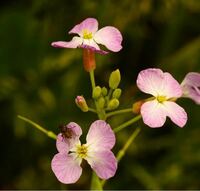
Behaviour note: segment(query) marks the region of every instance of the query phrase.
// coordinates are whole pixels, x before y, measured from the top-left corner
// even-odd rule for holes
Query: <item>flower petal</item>
[[[96,121],[92,123],[89,130],[86,138],[87,142],[87,146],[88,144],[94,150],[107,150],[112,149],[115,143],[115,135],[111,128],[109,124],[102,120],[96,120]]]
[[[68,155],[59,153],[53,157],[51,164],[51,167],[54,173],[59,181],[65,184],[69,184],[74,183],[79,179],[82,173],[82,169],[80,166],[80,161],[76,160],[72,155]]]
[[[122,36],[120,32],[117,28],[111,26],[107,26],[105,27],[104,27],[95,33],[94,38],[95,41],[99,44],[101,44],[105,46],[110,50],[114,52],[117,52],[121,50],[122,48],[121,44],[122,40]]]
[[[173,78],[171,74],[167,73],[163,73],[163,71],[159,69],[149,68],[151,69],[147,69],[140,72],[137,79],[137,85],[140,90],[146,93],[151,94],[156,97],[159,96],[166,96],[167,100],[169,98],[177,97],[175,98],[181,97],[182,93],[182,91],[181,87],[177,81]]]
[[[69,32],[69,34],[75,33],[80,35],[81,37],[82,35],[82,31],[84,30],[88,30],[90,32],[95,33],[98,29],[98,21],[96,19],[92,18],[88,18],[86,19],[79,24],[74,27]]]
[[[200,104],[200,89],[197,87],[190,86],[184,85],[182,88],[184,93],[183,96],[184,97],[186,97],[192,99],[196,104]]]
[[[178,98],[182,96],[182,90],[180,84],[174,79],[170,73],[165,72],[164,75],[164,85],[163,90],[162,90],[165,96],[167,96],[167,98]]]
[[[200,73],[194,72],[189,72],[185,77],[182,83],[180,84],[182,85],[186,85],[195,86],[199,87],[200,85]]]
[[[108,179],[114,176],[116,172],[117,168],[117,161],[114,155],[111,151],[107,150],[107,151],[94,152],[90,153],[92,155],[86,159],[90,165],[91,167],[101,179]]]
[[[52,46],[58,48],[76,48],[82,44],[83,40],[82,38],[78,37],[73,37],[73,39],[71,41],[67,42],[63,41],[59,41],[51,43]]]
[[[58,152],[64,153],[68,153],[69,151],[69,146],[70,148],[69,143],[64,137],[63,137],[61,133],[59,134],[58,134],[56,142],[56,145]]]
[[[150,127],[154,128],[161,127],[163,126],[166,120],[166,112],[163,107],[163,104],[162,104],[155,100],[151,101],[149,101],[144,103],[141,107],[141,112],[142,118],[144,123]]]
[[[89,49],[95,52],[103,55],[108,54],[108,52],[100,49],[98,50],[94,47],[88,45],[82,44],[82,45],[78,47],[82,48]]]
[[[167,111],[167,116],[177,125],[180,127],[182,127],[186,124],[187,120],[187,114],[184,109],[174,102],[170,101],[167,101],[163,103],[165,107],[166,113]]]
[[[136,82],[138,87],[141,91],[152,95],[156,97],[157,96],[161,93],[162,88],[163,90],[163,83],[164,79],[162,70],[158,69],[151,68],[143,70],[138,74],[137,80]]]
[[[183,97],[187,97],[193,100],[196,104],[200,104],[200,73],[193,72],[189,72],[191,73],[188,73],[181,84],[183,92]]]
[[[71,122],[66,126],[73,131],[75,136],[75,137],[80,138],[80,137],[82,134],[82,130],[80,126],[76,123],[75,122]]]
[[[74,122],[69,122],[71,123],[67,124],[67,128],[72,131],[72,136],[68,138],[63,135],[60,133],[57,137],[56,146],[58,151],[62,153],[69,153],[67,152],[73,148],[78,142],[79,144],[79,139],[82,133],[82,130],[79,125]]]
[[[81,45],[85,46],[84,45],[92,47],[96,49],[96,50],[100,50],[100,49],[96,42],[92,39],[85,39],[83,40],[83,44]]]

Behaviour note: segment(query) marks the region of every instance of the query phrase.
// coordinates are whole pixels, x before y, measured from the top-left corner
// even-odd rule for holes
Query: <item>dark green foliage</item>
[[[56,151],[55,142],[16,117],[19,114],[29,118],[56,133],[60,132],[58,126],[74,120],[86,130],[96,117],[94,113],[82,113],[76,106],[74,100],[77,95],[83,95],[86,99],[91,97],[91,91],[89,79],[89,75],[83,71],[81,50],[56,49],[50,46],[52,41],[63,40],[70,40],[71,36],[66,33],[76,24],[88,17],[98,18],[100,27],[111,25],[119,28],[124,38],[122,51],[104,56],[97,54],[97,68],[95,72],[97,85],[108,87],[109,74],[118,67],[121,73],[121,82],[119,86],[123,91],[120,100],[121,106],[131,107],[133,102],[146,96],[139,92],[135,85],[135,81],[138,72],[142,69],[150,67],[158,67],[170,73],[181,82],[187,72],[194,71],[200,72],[200,0],[125,0],[121,1],[111,0],[96,1],[92,0],[38,0],[20,1],[9,0],[0,2],[0,40],[1,44],[0,53],[0,132],[1,158],[0,189],[89,189],[91,174],[90,168],[84,162],[82,168],[86,169],[77,184],[66,186],[59,183],[51,170],[51,160]],[[200,107],[189,100],[180,100],[179,102],[187,111],[189,118],[185,128],[180,129],[168,121],[163,128],[152,129],[139,123],[143,129],[120,163],[116,176],[105,184],[105,189],[200,189],[200,120],[199,116]],[[119,141],[115,149],[115,153],[122,146],[135,127],[131,126],[117,135]],[[114,127],[130,118],[123,115],[108,121]]]

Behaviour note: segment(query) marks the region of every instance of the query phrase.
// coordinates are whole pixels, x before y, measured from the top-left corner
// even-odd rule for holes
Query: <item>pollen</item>
[[[92,33],[86,29],[85,28],[82,32],[83,34],[83,38],[86,39],[92,39],[93,37]]]
[[[166,97],[167,96],[157,96],[157,98],[156,98],[159,103],[162,103],[167,100]]]
[[[86,145],[79,145],[81,146],[77,146],[77,151],[78,157],[82,158],[86,158],[87,156],[87,152],[88,150]]]

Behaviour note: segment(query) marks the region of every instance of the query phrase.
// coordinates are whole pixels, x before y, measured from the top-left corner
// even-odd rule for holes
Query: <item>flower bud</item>
[[[83,48],[83,61],[84,69],[88,72],[89,72],[95,69],[96,67],[95,56],[95,52],[92,50],[85,48]]]
[[[114,90],[112,97],[115,98],[119,99],[120,95],[121,97],[121,92],[122,92],[120,88],[118,88]]]
[[[109,87],[112,89],[116,89],[118,86],[121,80],[121,77],[119,69],[118,69],[114,71],[113,71],[110,76],[109,81]]]
[[[132,109],[133,113],[137,114],[141,113],[140,112],[141,107],[144,102],[145,101],[138,101],[134,103],[132,107]]]
[[[98,99],[101,95],[101,87],[99,86],[97,86],[93,89],[92,96],[94,99]]]
[[[108,108],[109,110],[113,110],[117,108],[119,105],[119,100],[115,98],[111,100],[110,100],[108,104]]]
[[[108,92],[106,87],[103,87],[101,91],[103,96],[106,96]]]
[[[88,110],[88,106],[86,102],[84,97],[82,96],[77,96],[75,100],[76,105],[84,112],[87,112]]]
[[[98,107],[101,109],[103,109],[105,105],[105,99],[102,97],[100,97],[97,101]]]

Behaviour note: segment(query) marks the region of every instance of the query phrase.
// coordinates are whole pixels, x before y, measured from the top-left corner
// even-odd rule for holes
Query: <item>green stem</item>
[[[22,120],[29,123],[30,124],[34,127],[39,130],[45,134],[49,137],[56,140],[57,137],[56,134],[51,131],[49,131],[42,127],[36,123],[27,118],[20,115],[17,116],[17,117]]]
[[[108,93],[108,101],[109,101],[113,91],[113,89],[110,89]]]
[[[131,109],[133,108],[127,108],[129,109],[124,109],[111,112],[106,115],[108,117],[115,115],[125,113],[134,111]]]
[[[129,126],[137,121],[141,118],[141,115],[138,115],[132,119],[128,121],[113,129],[114,132],[116,133],[120,131],[126,127]]]
[[[113,89],[109,89],[108,96],[107,95],[106,99],[107,105],[109,101],[113,91]],[[106,110],[107,110],[107,109],[106,108]]]
[[[104,109],[100,109],[98,106],[97,102],[94,100],[94,101],[96,108],[96,112],[98,116],[99,119],[105,120],[106,119],[106,115]],[[96,85],[95,84],[94,70],[93,70],[89,72],[90,76],[91,86],[92,84],[92,89],[94,89]]]
[[[136,128],[136,129],[129,138],[128,140],[121,150],[118,152],[117,157],[118,163],[120,161],[125,154],[127,150],[131,144],[132,143],[139,133],[141,129],[140,128]]]
[[[90,76],[91,86],[92,84],[92,89],[94,89],[96,85],[95,84],[94,71],[95,70],[93,70],[89,72]]]
[[[135,139],[139,133],[141,129],[139,128],[138,128],[134,131],[133,132],[126,143],[122,148],[123,149],[120,149],[117,155],[117,161],[119,162],[125,154],[127,150],[131,144]],[[103,180],[101,183],[102,187],[105,185],[106,181],[107,180]]]
[[[88,111],[95,113],[97,113],[97,111],[96,110],[92,108],[88,108]]]
[[[93,172],[92,177],[90,188],[90,190],[94,190],[103,191],[103,188],[101,182],[99,178],[96,174],[97,173]]]

